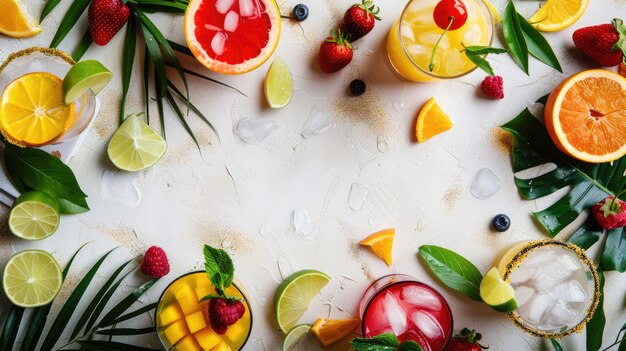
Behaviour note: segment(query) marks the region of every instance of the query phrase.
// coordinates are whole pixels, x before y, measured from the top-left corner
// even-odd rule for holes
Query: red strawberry
[[[487,349],[489,348],[478,343],[482,338],[481,334],[472,329],[464,328],[459,335],[454,336],[450,341],[445,350],[448,351],[479,351],[483,349]]]
[[[604,199],[592,207],[592,212],[597,222],[604,228],[609,229],[613,229],[626,226],[626,202],[619,199],[614,200],[613,196]]]
[[[211,327],[217,334],[222,335],[227,331],[228,327],[236,323],[240,319],[242,318],[245,312],[245,308],[241,301],[237,300],[229,300],[222,298],[214,298],[210,300],[208,310]]]
[[[88,14],[90,33],[95,44],[102,46],[106,45],[125,24],[128,20],[130,15],[130,11],[128,6],[119,0],[93,0],[90,5]]]
[[[164,250],[157,246],[153,246],[148,249],[144,255],[144,258],[140,268],[140,271],[146,275],[156,278],[160,278],[168,274],[170,270],[170,268],[167,256]]]
[[[352,41],[358,40],[367,34],[374,28],[376,20],[380,20],[379,9],[372,0],[362,0],[362,4],[356,4],[351,6],[345,13],[342,27],[342,31],[349,35],[349,39]]]
[[[603,66],[610,67],[618,65],[623,62],[623,58],[626,57],[626,27],[621,19],[614,19],[611,24],[604,24],[582,28],[577,30],[573,33],[573,40],[576,47],[587,56],[597,63]]]
[[[319,62],[321,70],[326,73],[331,73],[339,71],[350,63],[353,56],[353,52],[351,44],[346,38],[343,32],[340,30],[336,32],[333,30],[330,37],[325,40],[320,47],[319,54]]]

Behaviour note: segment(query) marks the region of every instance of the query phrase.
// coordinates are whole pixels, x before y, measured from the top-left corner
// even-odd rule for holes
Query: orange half
[[[416,139],[421,143],[443,132],[452,128],[453,124],[448,116],[441,108],[434,97],[428,100],[419,111],[416,124]]]
[[[366,247],[373,253],[385,261],[388,266],[391,266],[393,261],[392,253],[393,249],[393,244],[395,235],[395,231],[394,227],[389,229],[385,229],[372,234],[360,241],[360,245]]]
[[[333,320],[331,319],[319,318],[311,329],[313,333],[318,339],[323,346],[328,346],[342,339],[350,334],[355,329],[359,326],[360,321],[358,318],[342,319]]]

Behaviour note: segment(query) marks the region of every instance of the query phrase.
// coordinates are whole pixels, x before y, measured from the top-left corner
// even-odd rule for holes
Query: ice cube
[[[560,256],[558,260],[561,265],[566,269],[567,269],[571,272],[581,269],[581,267],[580,262],[575,259],[570,255],[569,254],[565,254]]]
[[[440,299],[431,292],[420,287],[416,286],[407,286],[402,289],[401,298],[405,303],[418,307],[424,308],[432,310],[441,310],[441,303]]]
[[[521,307],[525,305],[535,294],[535,290],[532,288],[525,286],[521,286],[515,289],[515,297],[518,307]]]
[[[557,298],[566,302],[583,302],[587,300],[587,296],[583,288],[579,282],[575,280],[570,280],[569,282],[563,283],[553,289],[557,291],[553,294],[558,297]]]
[[[510,276],[510,283],[515,285],[516,284],[520,284],[528,281],[532,279],[536,273],[536,269],[533,268],[519,267],[513,271]]]
[[[225,46],[227,38],[225,34],[221,32],[217,32],[214,36],[211,42],[211,48],[216,55],[220,55],[224,53]]]
[[[328,112],[317,108],[313,108],[310,112],[301,133],[302,136],[307,139],[317,135],[321,135],[326,133],[335,126],[332,118]]]
[[[483,199],[489,198],[501,190],[501,185],[500,180],[494,172],[488,168],[482,168],[475,175],[471,184],[470,191],[476,198]]]
[[[254,0],[239,0],[239,5],[240,15],[244,17],[250,17],[254,15],[255,15],[255,2]],[[257,8],[259,4],[256,4]]]
[[[529,302],[531,305],[528,313],[528,317],[529,321],[535,323],[539,323],[546,312],[553,302],[553,300],[547,293],[541,293],[535,297]]]
[[[443,330],[441,326],[435,318],[431,315],[422,311],[418,310],[411,315],[411,320],[415,325],[423,334],[425,336],[430,339],[442,339],[444,334]]]
[[[559,300],[552,306],[543,319],[546,322],[552,325],[556,328],[559,328],[567,325],[574,324],[577,322],[575,319],[577,315],[576,311],[572,310],[563,300]]]
[[[235,128],[235,132],[244,142],[252,144],[261,142],[266,138],[280,126],[279,123],[273,120],[265,119],[259,119],[255,120],[247,119],[241,119],[237,124]]]
[[[528,257],[523,261],[522,266],[529,268],[541,268],[547,263],[554,260],[554,254],[552,250],[540,249],[536,249],[528,255]]]
[[[217,11],[221,14],[226,14],[230,9],[232,6],[234,2],[234,0],[217,0],[215,4]]]
[[[370,193],[369,187],[359,183],[353,183],[349,194],[348,203],[350,207],[353,211],[357,211],[361,210],[364,206]]]
[[[224,23],[224,30],[231,32],[235,32],[237,28],[239,23],[239,16],[235,11],[231,11],[225,16]]]
[[[418,44],[415,44],[407,46],[407,51],[412,57],[417,58],[422,57],[426,57],[430,54],[431,50],[431,49],[424,45]]]
[[[407,316],[405,312],[401,307],[395,297],[391,292],[387,292],[383,301],[384,305],[383,308],[385,316],[395,335],[402,335],[406,331],[407,327]]]
[[[468,45],[466,46],[476,45],[480,45],[480,44],[482,37],[482,31],[478,23],[475,23],[469,27],[465,32],[463,36],[463,43]]]

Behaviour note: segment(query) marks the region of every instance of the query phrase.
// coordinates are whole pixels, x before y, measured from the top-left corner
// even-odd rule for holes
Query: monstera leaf
[[[609,195],[616,195],[626,186],[626,157],[610,163],[598,164],[589,164],[570,158],[558,150],[552,142],[543,124],[534,117],[529,110],[525,109],[516,118],[500,127],[512,134],[516,142],[512,152],[512,164],[514,173],[545,164],[555,164],[556,168],[537,177],[525,179],[515,176],[515,183],[522,197],[529,200],[537,199],[569,186],[569,192],[546,209],[532,214],[551,237],[555,236],[580,216],[582,212]],[[586,249],[592,246],[602,238],[607,237],[600,260],[600,267],[605,271],[616,270],[622,272],[626,271],[626,228],[619,228],[605,232],[595,222],[591,215],[588,220],[577,229],[570,241]],[[544,104],[547,99],[546,95],[536,102]]]

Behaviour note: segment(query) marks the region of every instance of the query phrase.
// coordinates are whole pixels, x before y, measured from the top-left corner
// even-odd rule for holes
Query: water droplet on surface
[[[288,262],[286,258],[282,257],[279,257],[277,263],[279,272],[283,280],[293,273],[294,271],[289,261]]]
[[[281,125],[277,122],[270,119],[241,119],[235,127],[234,132],[243,141],[250,144],[260,143],[265,139]]]
[[[374,56],[376,53],[376,51],[369,49],[367,49],[363,51],[363,54],[367,56]]]
[[[227,239],[223,240],[221,244],[222,248],[230,248],[232,245],[232,241],[230,239]]]
[[[361,210],[364,206],[370,193],[370,189],[366,186],[362,184],[356,183],[352,183],[348,201],[350,207],[353,211],[357,211]]]
[[[139,204],[141,197],[139,190],[136,184],[139,178],[139,174],[129,172],[113,171],[105,169],[101,174],[100,189],[101,198],[106,201],[113,200],[131,208],[135,208]]]
[[[377,139],[377,147],[380,153],[385,153],[388,151],[389,147],[389,145],[387,139],[384,135],[379,135]]]
[[[500,180],[490,169],[486,168],[481,168],[476,174],[471,184],[470,192],[477,198],[481,199],[485,199],[490,197],[500,191],[501,187]]]
[[[368,220],[368,224],[371,225],[376,225],[377,223],[377,221],[375,219],[370,217]]]
[[[328,112],[314,107],[310,112],[302,130],[301,135],[307,139],[314,136],[324,134],[334,127],[333,120]]]
[[[263,223],[259,229],[259,235],[264,238],[268,238],[269,237],[273,234],[278,232],[279,231],[276,225],[272,223],[269,222]]]
[[[420,232],[425,230],[426,222],[426,220],[424,219],[422,219],[418,221],[417,226],[417,230],[420,231]]]
[[[311,222],[308,212],[304,209],[298,207],[293,210],[292,215],[292,225],[294,230],[294,234],[305,239],[312,240],[315,233],[317,229],[317,225]]]
[[[403,112],[405,108],[405,106],[404,102],[400,100],[395,100],[397,101],[394,101],[392,105],[393,105],[394,110],[395,110],[398,112]]]

